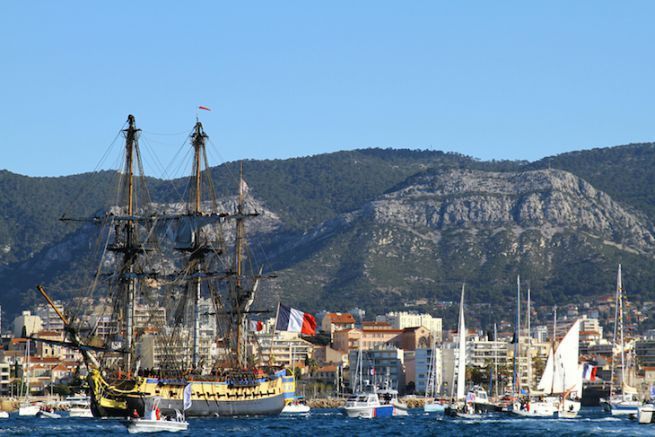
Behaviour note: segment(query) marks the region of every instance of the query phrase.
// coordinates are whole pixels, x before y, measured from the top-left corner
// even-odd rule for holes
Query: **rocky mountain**
[[[518,172],[489,172],[474,170],[427,171],[412,177],[359,209],[328,222],[300,238],[281,255],[282,264],[276,265],[286,292],[294,295],[295,299],[315,308],[328,301],[353,301],[377,311],[401,307],[428,309],[438,302],[455,300],[462,282],[468,283],[470,301],[490,303],[506,314],[505,296],[513,294],[515,277],[518,272],[532,285],[534,299],[542,305],[580,300],[611,291],[617,261],[646,268],[631,278],[633,286],[638,279],[648,286],[655,278],[646,267],[655,256],[655,227],[645,214],[621,204],[573,174],[559,170],[542,170]]]
[[[655,274],[651,266],[655,252],[655,211],[649,182],[655,179],[655,148],[651,143],[580,152],[534,162],[484,162],[460,155],[429,151],[367,149],[286,160],[248,161],[243,164],[256,208],[265,213],[249,228],[254,231],[249,258],[256,264],[262,263],[279,278],[262,286],[258,306],[268,306],[278,298],[307,310],[344,309],[359,306],[375,312],[397,309],[435,310],[436,303],[455,300],[463,281],[467,284],[468,298],[472,303],[487,304],[489,314],[506,314],[513,309],[506,297],[514,295],[516,273],[531,285],[534,299],[541,304],[580,302],[612,291],[616,264],[622,262],[631,299],[654,299]],[[0,180],[0,300],[8,316],[36,299],[33,286],[44,282],[58,296],[67,298],[88,286],[89,274],[98,266],[97,231],[91,224],[74,223],[65,225],[56,221],[62,214],[82,216],[112,206],[116,173],[104,172],[56,178],[31,178],[1,171]],[[148,179],[149,190],[159,209],[178,208],[187,179],[168,181]],[[220,195],[227,203],[236,188],[237,163],[227,163],[212,170]]]

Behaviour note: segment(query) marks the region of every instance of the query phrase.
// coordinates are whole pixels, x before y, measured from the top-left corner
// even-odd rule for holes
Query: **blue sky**
[[[176,176],[172,161],[194,123],[197,105],[209,105],[214,111],[200,114],[212,142],[210,161],[296,157],[359,147],[403,147],[455,151],[481,158],[534,159],[571,150],[655,140],[655,119],[651,111],[655,87],[654,25],[655,2],[553,1],[536,2],[450,1],[260,1],[229,2],[209,1],[22,1],[4,1],[0,7],[0,138],[2,150],[1,168],[28,175],[63,175],[93,170],[130,112],[144,131],[146,169],[150,174]],[[104,160],[103,168],[115,168],[115,158]]]

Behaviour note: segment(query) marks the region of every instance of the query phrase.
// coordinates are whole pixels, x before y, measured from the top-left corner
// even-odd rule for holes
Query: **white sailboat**
[[[310,412],[311,408],[306,402],[304,396],[298,396],[295,392],[293,398],[289,399],[282,410],[281,414],[306,414]],[[291,367],[291,371],[295,376],[295,369],[294,350],[293,345],[290,345]]]
[[[29,368],[30,354],[30,341],[28,338],[26,345],[25,361],[24,365],[25,385],[25,396],[23,401],[19,407],[19,416],[27,416],[25,417],[35,416],[39,413],[40,409],[40,405],[31,404],[29,400],[30,390],[30,372]]]
[[[638,399],[638,394],[636,388],[629,386],[626,382],[626,374],[625,370],[626,364],[623,319],[623,305],[624,299],[622,281],[621,266],[620,264],[618,265],[615,307],[615,318],[613,340],[613,352],[618,346],[620,351],[621,361],[621,389],[620,393],[615,393],[614,379],[615,375],[615,361],[613,356],[611,364],[610,391],[610,395],[609,399],[602,399],[601,402],[605,410],[610,412],[613,416],[622,415],[637,414],[639,407],[641,403]]]
[[[537,388],[546,396],[545,402],[557,407],[557,412],[560,418],[576,418],[582,404],[577,399],[582,393],[582,377],[578,362],[579,358],[579,333],[580,321],[577,319],[556,348],[554,339],[549,354],[544,372]],[[556,321],[553,336],[555,338],[556,328]]]
[[[536,394],[531,391],[531,350],[530,321],[531,314],[530,289],[528,289],[527,310],[527,321],[528,341],[526,354],[528,358],[528,397],[519,399],[516,397],[520,391],[518,368],[515,367],[515,373],[514,396],[515,400],[511,410],[512,414],[527,417],[554,417],[557,412],[559,404],[559,399],[550,397],[546,398],[542,395]],[[520,327],[520,277],[517,275],[517,314],[516,325]],[[520,352],[520,328],[515,330],[516,343],[515,341],[515,356],[518,356]],[[514,363],[519,363],[517,358]],[[556,329],[554,324],[553,333]]]
[[[428,369],[428,380],[427,382],[424,400],[424,412],[429,413],[444,413],[445,407],[437,400],[438,390],[438,380],[437,371],[438,373],[437,359],[436,338],[433,338],[430,361]]]
[[[458,334],[457,367],[455,367],[451,396],[454,401],[446,408],[445,413],[450,416],[465,418],[477,418],[482,417],[476,413],[472,403],[467,402],[465,377],[466,367],[466,330],[464,312],[464,302],[465,286],[463,283],[462,287],[459,313]]]

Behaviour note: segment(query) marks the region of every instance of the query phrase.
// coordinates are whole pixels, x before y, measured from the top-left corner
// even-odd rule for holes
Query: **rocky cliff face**
[[[650,263],[655,252],[655,229],[643,214],[627,208],[571,173],[557,170],[541,170],[516,173],[503,173],[466,170],[450,170],[443,172],[429,172],[414,176],[377,199],[320,227],[298,239],[287,252],[293,262],[282,267],[280,275],[288,293],[312,306],[331,300],[364,302],[377,311],[400,307],[430,309],[430,303],[454,299],[462,282],[468,282],[473,302],[504,302],[502,296],[512,290],[517,272],[529,281],[542,304],[562,302],[611,290],[613,272],[619,259],[642,265]],[[306,288],[322,291],[307,297]]]

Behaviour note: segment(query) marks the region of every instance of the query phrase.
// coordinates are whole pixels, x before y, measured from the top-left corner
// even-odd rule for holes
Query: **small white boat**
[[[145,418],[129,418],[127,422],[127,429],[130,434],[137,433],[170,432],[178,432],[188,430],[189,425],[186,421],[183,413],[175,409],[176,417],[165,417],[161,415],[159,405],[162,397],[152,397],[145,400]],[[190,391],[187,397],[187,389],[185,389],[185,405],[190,406]]]
[[[32,417],[36,416],[39,412],[41,407],[39,405],[25,404],[24,404],[19,407],[19,416],[26,417]]]
[[[637,415],[638,423],[643,424],[650,424],[655,423],[655,404],[645,404],[639,407]]]
[[[624,386],[624,392],[613,396],[608,400],[606,399],[601,399],[601,404],[604,410],[611,413],[612,416],[620,416],[624,415],[637,414],[639,408],[642,404],[638,399],[636,390],[628,386]]]
[[[8,419],[9,417],[9,413],[5,411],[0,411],[0,419]]]
[[[437,413],[442,414],[445,410],[445,406],[441,404],[436,400],[433,401],[424,403],[424,407],[423,408],[425,413]]]
[[[309,413],[311,409],[309,405],[307,405],[303,397],[296,397],[295,399],[284,407],[281,413],[284,414],[305,414]]]
[[[44,410],[40,410],[36,415],[36,417],[43,418],[52,419],[56,419],[61,418],[61,415],[50,411]]]
[[[181,418],[177,418],[173,420],[159,419],[128,419],[127,429],[130,434],[137,433],[171,432],[179,432],[188,430],[188,422],[185,421],[183,415]]]
[[[512,414],[524,417],[554,417],[559,409],[559,399],[555,400],[554,398],[547,398],[543,400],[528,400],[521,402],[515,402],[511,411]]]

